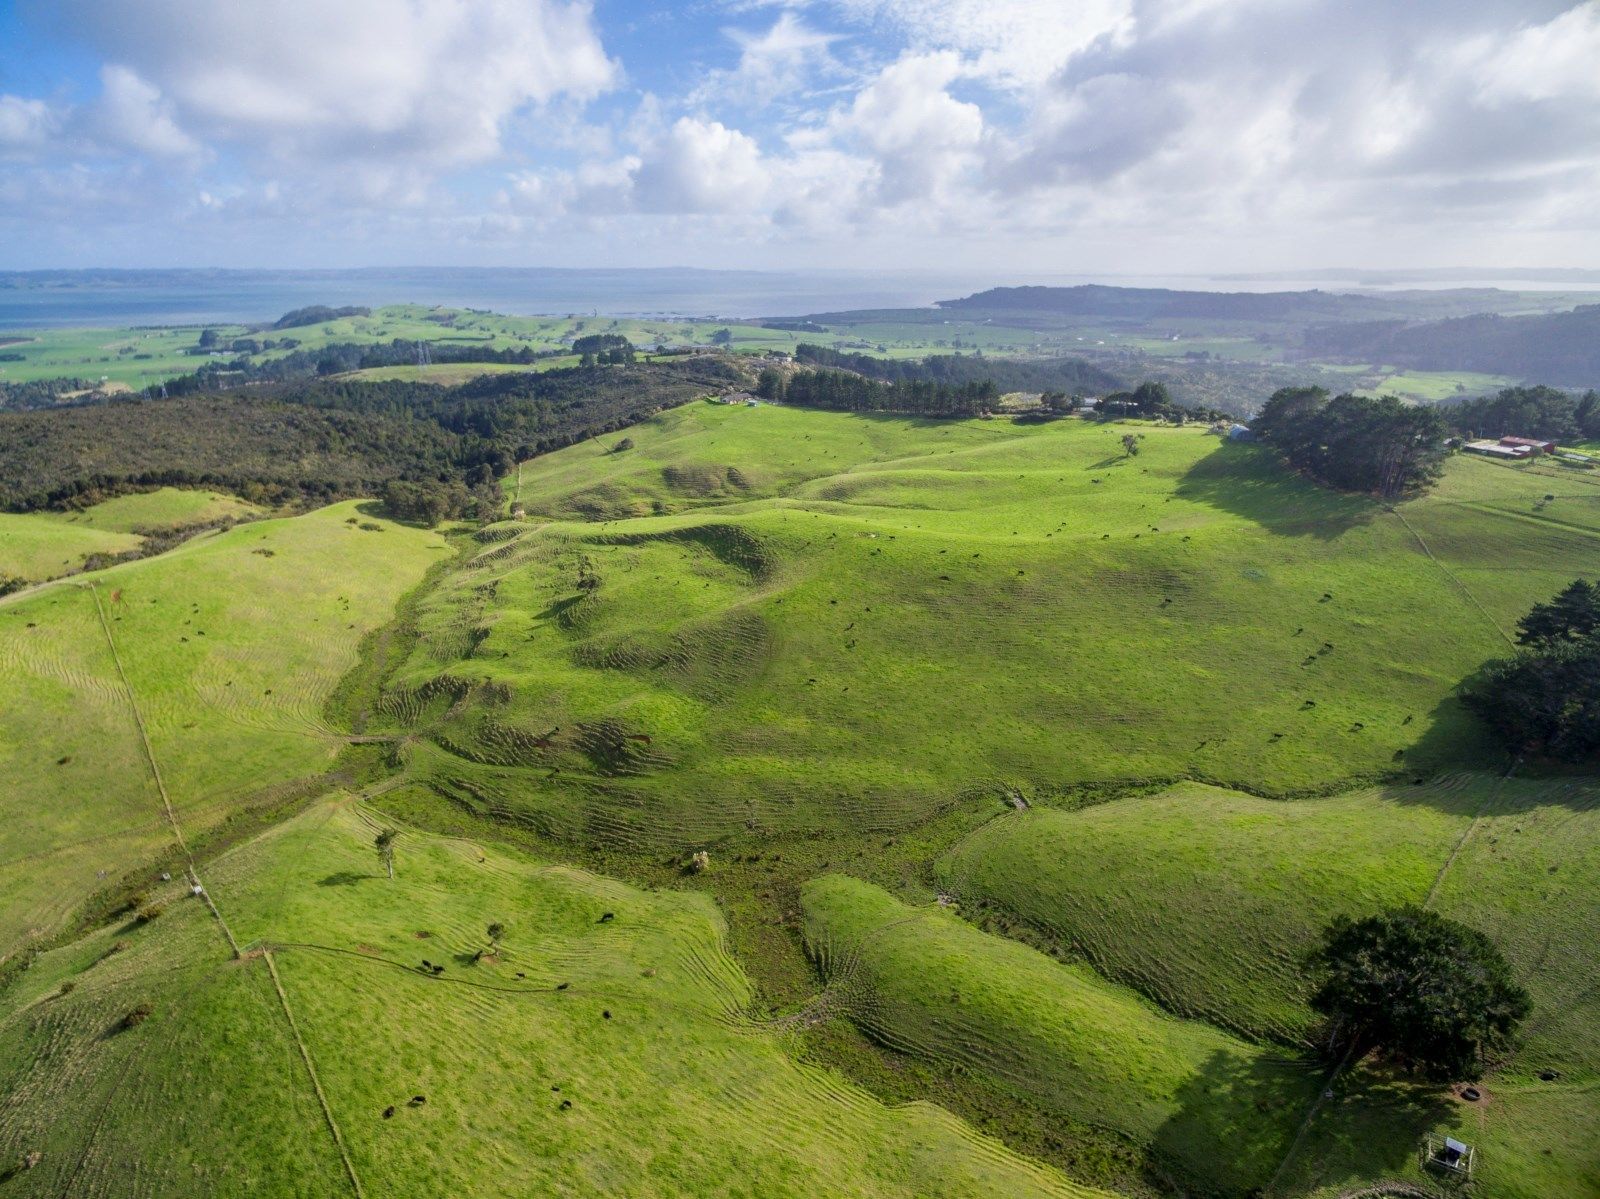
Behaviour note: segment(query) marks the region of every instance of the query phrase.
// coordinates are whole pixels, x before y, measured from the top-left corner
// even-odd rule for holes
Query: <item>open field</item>
[[[231,495],[200,491],[163,488],[150,492],[127,495],[75,512],[0,513],[0,575],[34,581],[51,578],[76,570],[93,554],[116,555],[140,548],[146,534],[217,522],[225,519],[240,520],[260,515],[262,510]]]
[[[12,1180],[16,1195],[354,1194],[422,1196],[676,1194],[1091,1197],[1091,1192],[1010,1154],[926,1104],[889,1110],[835,1076],[790,1061],[781,1033],[742,1016],[749,988],[724,950],[716,909],[699,895],[645,892],[570,869],[455,840],[403,833],[393,881],[384,878],[370,847],[374,826],[348,805],[324,803],[219,861],[205,875],[213,898],[241,945],[270,947],[284,1000],[259,952],[236,962],[203,905],[174,895],[163,919],[120,935],[127,948],[104,957],[120,933],[110,928],[40,959],[1,1018],[0,1155],[41,1152],[41,1166]],[[474,962],[492,920],[508,928],[495,956]],[[154,1009],[143,1025],[106,1033],[140,1001]],[[222,1126],[234,1129],[224,1156],[211,1139]],[[315,1068],[326,1117],[295,1041]],[[422,957],[445,965],[438,976],[417,969]]]
[[[1357,394],[1370,395],[1394,394],[1415,401],[1437,401],[1459,396],[1471,396],[1488,394],[1519,382],[1511,377],[1464,371],[1455,372],[1400,370],[1384,367],[1360,374]]]
[[[1593,782],[1460,776],[1430,784],[1285,803],[1192,786],[1073,811],[1031,809],[998,817],[961,842],[938,870],[944,886],[992,928],[1026,920],[1068,964],[974,929],[940,908],[908,909],[855,880],[824,879],[806,889],[807,930],[859,1023],[905,1052],[961,1062],[1068,1114],[1128,1132],[1226,1193],[1247,1192],[1288,1158],[1289,1194],[1333,1192],[1380,1173],[1428,1182],[1409,1153],[1427,1136],[1455,1135],[1483,1147],[1480,1182],[1496,1195],[1568,1194],[1600,1180],[1593,1095],[1600,1087],[1600,960],[1594,951],[1600,914],[1590,883],[1600,869],[1600,790]],[[1406,903],[1426,903],[1493,936],[1534,998],[1535,1012],[1514,1055],[1496,1065],[1483,1087],[1491,1099],[1477,1106],[1368,1068],[1346,1078],[1292,1156],[1289,1140],[1309,1102],[1303,1073],[1275,1064],[1282,1050],[1214,1047],[1207,1067],[1172,1069],[1209,1127],[1184,1131],[1172,1117],[1157,1130],[1129,1097],[1176,1094],[1147,1080],[1149,1048],[1202,1025],[1139,1013],[1099,978],[1120,979],[1168,1008],[1258,1036],[1294,1038],[1310,1031],[1300,964],[1328,919]],[[1259,1146],[1257,1163],[1238,1149],[1226,1158],[1232,1177],[1217,1177],[1216,1145]],[[1054,1014],[1084,987],[1092,997],[1074,1019]],[[1129,1011],[1167,1031],[1164,1037],[1123,1024]]]
[[[193,354],[204,326],[148,328],[31,330],[0,350],[21,360],[0,362],[0,383],[73,376],[106,390],[149,387],[209,363],[239,357],[228,347],[237,338],[292,340],[294,350],[312,352],[334,343],[385,344],[397,339],[455,346],[559,352],[581,336],[599,333],[626,335],[642,350],[712,344],[735,353],[792,352],[801,341],[889,358],[920,358],[935,354],[977,353],[1038,358],[1085,356],[1129,379],[1164,377],[1186,403],[1226,402],[1236,411],[1240,397],[1261,387],[1252,370],[1275,368],[1281,375],[1274,384],[1313,381],[1333,387],[1343,378],[1360,394],[1394,393],[1418,402],[1487,393],[1517,380],[1467,371],[1404,371],[1378,364],[1351,367],[1310,361],[1287,366],[1283,328],[1179,318],[1144,324],[1099,320],[1038,324],[1027,313],[974,315],[936,309],[834,314],[818,332],[770,328],[760,324],[693,319],[645,319],[592,316],[511,316],[483,311],[396,305],[375,309],[369,317],[350,317],[284,330],[238,325],[212,325],[222,347],[214,356]],[[577,360],[561,355],[526,366],[492,363],[373,367],[350,376],[457,384],[480,374],[571,365]],[[292,349],[282,346],[247,356],[256,364],[285,356]],[[1563,296],[1537,296],[1528,302],[1541,311],[1565,301]]]
[[[77,569],[90,557],[97,554],[118,554],[139,548],[142,539],[130,533],[113,531],[32,514],[0,513],[0,578],[22,579],[31,582],[55,577]]]
[[[1588,878],[1600,843],[1599,792],[1587,782],[1539,782],[1466,775],[1287,803],[1192,785],[1070,812],[1040,809],[1001,816],[965,840],[940,864],[940,878],[952,892],[1022,919],[1168,1007],[1258,1036],[1301,1039],[1312,1025],[1300,963],[1329,919],[1341,913],[1360,915],[1433,897],[1440,910],[1492,933],[1504,951],[1527,967],[1526,982],[1547,1014],[1542,1033],[1523,1049],[1540,1066],[1560,1060],[1564,1069],[1600,1070],[1600,1046],[1578,1031],[1600,1026],[1589,992],[1600,976],[1577,946],[1600,925],[1600,912],[1567,884],[1570,877]],[[1565,944],[1559,978],[1534,962]],[[1435,880],[1459,845],[1460,853],[1434,894]],[[1543,867],[1553,878],[1531,879]]]
[[[1600,956],[1596,934],[1600,793],[1592,778],[1515,774],[1454,697],[1458,683],[1507,648],[1517,617],[1596,561],[1600,490],[1584,473],[1453,457],[1436,491],[1393,510],[1284,473],[1265,450],[1189,427],[1018,420],[928,421],[697,402],[525,463],[504,480],[509,520],[438,535],[376,519],[357,503],[246,525],[0,602],[0,690],[18,701],[0,729],[1,818],[0,957],[57,938],[0,988],[0,1170],[29,1151],[44,1157],[0,1187],[31,1195],[405,1194],[896,1195],[1338,1196],[1388,1178],[1432,1188],[1417,1148],[1448,1130],[1480,1148],[1477,1195],[1526,1199],[1600,1188]],[[1362,1062],[1333,1080],[1310,1052],[1303,954],[1330,917],[1424,900],[1492,936],[1535,999],[1522,1043],[1490,1071],[1477,1105]],[[50,527],[112,537],[228,501],[201,493],[160,492],[117,500]],[[167,909],[141,925],[127,910],[67,941],[60,936],[93,895],[134,885]],[[221,920],[186,894],[173,824],[182,828]],[[380,822],[403,824],[392,882],[371,847]],[[113,1030],[141,1002],[149,1020]],[[508,930],[487,958],[489,921]]]
[[[1594,559],[1595,532],[1554,518],[1592,489],[1533,510],[1546,484],[1485,463],[1458,461],[1442,494],[1406,506],[1406,522],[1365,499],[1336,496],[1283,474],[1264,452],[1185,429],[1143,427],[1138,457],[1122,456],[1119,425],[916,422],[698,403],[632,428],[627,451],[611,438],[565,449],[522,468],[519,498],[529,517],[485,531],[479,554],[428,597],[419,614],[420,640],[386,700],[397,729],[416,733],[411,769],[469,803],[521,817],[562,838],[684,847],[767,832],[833,827],[908,828],[966,795],[1047,797],[1089,787],[1194,777],[1272,794],[1331,789],[1355,779],[1497,761],[1453,695],[1456,685],[1506,645],[1500,628]]]
[[[344,503],[298,518],[255,522],[185,544],[168,554],[94,573],[0,603],[0,689],[7,697],[7,718],[0,726],[0,817],[8,830],[0,867],[0,959],[26,940],[54,932],[88,897],[171,843],[160,791],[145,756],[139,720],[158,761],[166,795],[192,834],[210,827],[279,786],[322,773],[345,740],[323,717],[323,703],[355,659],[361,637],[388,621],[401,593],[415,584],[443,549],[440,537],[384,521],[367,531],[356,505]]]
[[[229,347],[236,338],[296,343],[248,356],[258,363],[339,343],[386,344],[396,339],[499,349],[561,350],[578,337],[602,333],[626,335],[639,347],[706,345],[721,330],[728,330],[724,347],[734,352],[791,351],[802,341],[873,349],[873,344],[850,332],[814,334],[772,329],[756,324],[702,320],[649,320],[585,316],[520,316],[410,305],[376,308],[369,317],[348,317],[284,330],[236,325],[94,329],[72,328],[29,330],[26,337],[0,348],[21,361],[0,361],[0,384],[69,377],[139,389],[194,371],[209,362],[238,357]],[[423,369],[423,376],[447,383],[504,368],[503,364],[445,364]],[[193,353],[204,328],[215,330],[221,346],[215,355]],[[364,377],[417,379],[417,368],[377,368],[397,374],[362,372]],[[989,337],[971,344],[999,350],[1015,339]],[[542,369],[574,363],[560,357],[536,365]]]
[[[1026,1099],[1075,1119],[1110,1128],[1149,1148],[1159,1165],[1187,1183],[1235,1195],[1265,1184],[1281,1158],[1322,1079],[1317,1072],[1269,1049],[1251,1046],[1202,1023],[1174,1019],[1082,966],[1056,963],[1034,949],[980,932],[939,906],[910,908],[874,886],[841,876],[828,876],[809,884],[804,893],[806,933],[844,1010],[875,1037],[913,1056],[937,1058],[995,1078]]]

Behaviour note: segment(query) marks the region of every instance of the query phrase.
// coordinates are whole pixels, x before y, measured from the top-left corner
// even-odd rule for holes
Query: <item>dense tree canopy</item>
[[[1580,578],[1547,603],[1537,604],[1519,624],[1518,642],[1525,647],[1510,658],[1489,662],[1463,689],[1463,701],[1493,729],[1507,749],[1514,753],[1531,752],[1574,762],[1600,754],[1600,589]]]
[[[1525,645],[1541,645],[1555,642],[1583,640],[1600,632],[1600,588],[1582,579],[1576,579],[1549,602],[1536,604],[1519,623],[1519,643]]]
[[[807,370],[797,372],[782,382],[780,394],[772,395],[774,380],[769,377],[762,382],[770,396],[794,405],[855,412],[891,412],[938,417],[972,417],[993,409],[999,399],[999,390],[992,381],[968,382],[955,385],[927,380],[887,383],[842,370]]]
[[[796,360],[820,368],[842,369],[885,382],[931,381],[950,385],[990,381],[1001,391],[1065,391],[1098,395],[1124,387],[1122,379],[1080,358],[1033,360],[994,358],[979,355],[945,354],[916,359],[891,359],[859,353],[845,352],[803,342],[796,349]]]
[[[1463,434],[1496,438],[1511,435],[1544,438],[1557,441],[1600,437],[1600,396],[1591,390],[1581,398],[1546,386],[1504,388],[1496,394],[1444,405],[1443,414],[1452,428]]]
[[[1374,493],[1395,500],[1424,488],[1437,478],[1443,458],[1445,425],[1436,409],[1407,405],[1392,395],[1374,399],[1346,394],[1332,397],[1321,387],[1282,388],[1271,397],[1251,425],[1257,436],[1280,452],[1292,465],[1325,483],[1344,490]]]
[[[1590,759],[1600,752],[1600,637],[1592,636],[1576,641],[1558,641],[1523,650],[1510,658],[1490,662],[1463,690],[1463,701],[1487,723],[1511,752],[1538,752],[1567,762]]]
[[[380,494],[387,482],[460,484],[470,490],[510,468],[516,460],[623,427],[661,408],[725,386],[741,377],[732,367],[716,359],[686,359],[672,363],[483,376],[452,388],[417,383],[322,380],[151,400],[127,399],[96,405],[0,414],[0,506],[16,509],[79,506],[124,490],[173,484],[223,487],[264,502]]]
[[[1478,931],[1423,908],[1408,906],[1358,920],[1340,916],[1327,928],[1312,961],[1320,979],[1311,999],[1312,1007],[1334,1024],[1334,1045],[1358,1055],[1377,1049],[1427,1077],[1444,1082],[1480,1077],[1486,1056],[1507,1046],[1532,1005],[1494,944]]]
[[[359,306],[332,307],[323,305],[312,305],[288,311],[275,322],[272,327],[278,329],[302,327],[348,317],[361,317],[370,316],[371,312],[370,308]]]
[[[1592,387],[1600,378],[1600,305],[1589,304],[1564,312],[1509,316],[1484,314],[1418,323],[1400,320],[1346,322],[1309,328],[1303,337],[1306,356],[1322,360],[1393,364],[1419,370],[1468,370],[1526,379],[1535,378],[1578,387]]]

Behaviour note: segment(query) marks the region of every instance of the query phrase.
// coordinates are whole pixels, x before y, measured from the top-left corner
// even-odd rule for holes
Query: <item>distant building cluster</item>
[[[1469,442],[1463,447],[1465,451],[1495,458],[1518,460],[1557,453],[1557,443],[1552,441],[1514,436],[1506,436],[1497,440],[1481,440]]]

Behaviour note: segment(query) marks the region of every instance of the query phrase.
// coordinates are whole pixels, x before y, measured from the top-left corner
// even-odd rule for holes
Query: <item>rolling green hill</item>
[[[349,503],[297,518],[256,522],[189,543],[165,555],[68,580],[0,603],[0,686],[9,700],[0,731],[0,817],[8,830],[0,860],[0,960],[59,929],[93,893],[148,873],[143,864],[171,853],[173,835],[164,810],[168,802],[192,838],[250,807],[281,802],[296,783],[318,778],[332,765],[345,737],[324,718],[323,705],[356,659],[360,639],[390,619],[397,601],[442,554],[439,536],[366,517]]]
[[[996,419],[940,421],[693,402],[527,461],[504,479],[506,519],[430,532],[383,520],[358,502],[246,525],[0,601],[0,775],[19,780],[0,796],[0,1190],[29,1195],[1099,1195],[1338,1196],[1391,1180],[1434,1194],[1441,1179],[1417,1164],[1424,1138],[1459,1134],[1481,1152],[1473,1194],[1524,1199],[1600,1188],[1596,783],[1508,762],[1455,697],[1530,605],[1594,568],[1600,491],[1584,472],[1454,457],[1435,491],[1392,509],[1285,472],[1267,450],[1188,426]],[[1489,934],[1535,1002],[1520,1044],[1487,1072],[1478,1101],[1400,1076],[1376,1057],[1334,1072],[1316,1053],[1303,956],[1329,918],[1422,901]],[[44,523],[63,556],[86,528],[111,536],[178,500],[159,492]],[[382,827],[400,828],[392,880],[372,847]]]
[[[1040,795],[1192,777],[1279,795],[1329,789],[1359,778],[1495,761],[1453,694],[1455,685],[1506,644],[1498,627],[1592,561],[1597,492],[1585,482],[1525,478],[1489,463],[1457,462],[1449,487],[1396,515],[1365,499],[1335,495],[1284,474],[1263,450],[1220,442],[1198,428],[1143,427],[1138,456],[1123,456],[1119,428],[1069,421],[1041,427],[997,421],[927,423],[697,404],[629,430],[630,449],[595,440],[527,465],[512,488],[527,519],[484,530],[477,553],[422,604],[417,647],[392,680],[386,704],[416,773],[469,803],[517,815],[560,837],[688,847],[753,833],[912,826],[970,793]]]
[[[211,898],[244,957],[236,960],[209,909],[174,887],[156,890],[169,912],[141,928],[108,928],[40,960],[18,988],[0,1028],[0,1156],[40,1153],[39,1165],[8,1180],[13,1194],[478,1196],[524,1194],[971,1196],[1004,1195],[1091,1199],[1094,1193],[1014,1156],[926,1104],[889,1110],[855,1088],[785,1056],[783,1031],[743,1016],[749,987],[722,947],[720,917],[701,895],[651,894],[574,870],[454,839],[403,833],[394,880],[385,879],[369,846],[375,824],[347,801],[320,804],[219,860],[204,874]],[[497,954],[474,961],[490,920],[508,926]],[[143,1024],[121,1027],[140,1004],[151,1010]]]
[[[262,510],[231,495],[162,487],[153,491],[125,495],[79,511],[21,514],[0,513],[0,576],[35,582],[78,570],[90,557],[123,555],[144,548],[151,536],[261,515]]]

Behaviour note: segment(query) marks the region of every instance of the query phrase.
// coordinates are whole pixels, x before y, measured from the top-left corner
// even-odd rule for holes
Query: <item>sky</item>
[[[1275,271],[1336,267],[1600,267],[1600,0],[544,0],[0,0],[0,267],[678,266],[1037,271],[1041,274]]]

